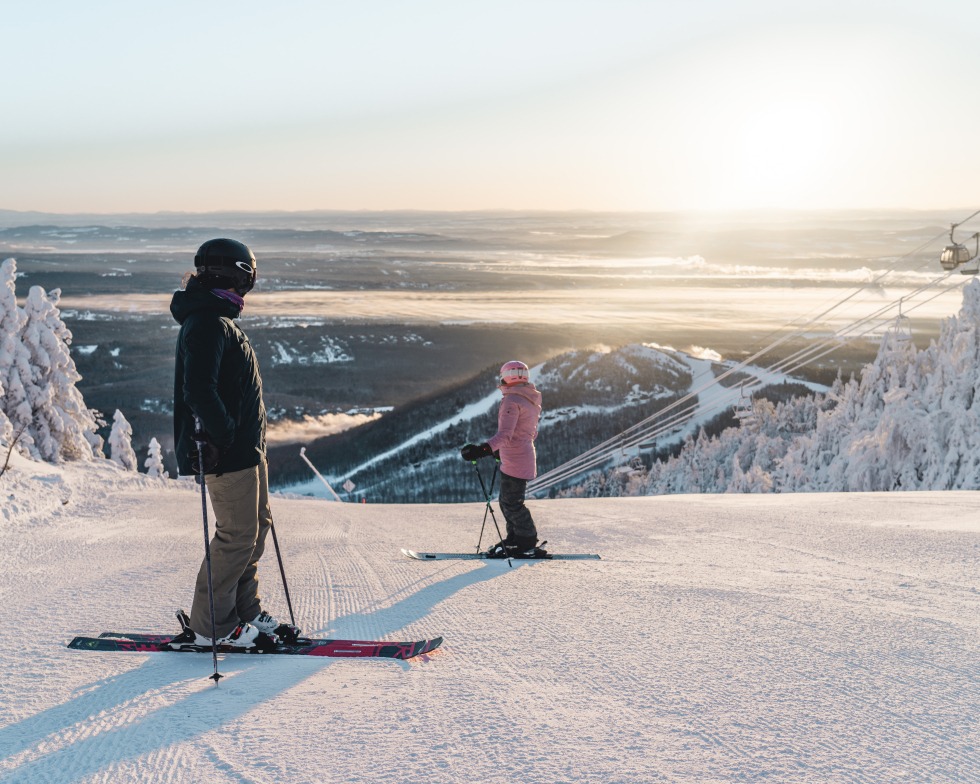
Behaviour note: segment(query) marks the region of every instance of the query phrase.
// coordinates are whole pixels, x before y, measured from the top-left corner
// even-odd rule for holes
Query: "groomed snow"
[[[275,497],[273,506],[298,621],[313,635],[389,639],[445,635],[444,648],[424,661],[358,661],[249,656],[222,657],[220,685],[212,684],[210,655],[93,653],[66,649],[70,637],[104,630],[169,631],[174,608],[187,605],[203,549],[199,498],[193,484],[137,477],[106,461],[56,467],[16,459],[0,481],[0,597],[5,616],[0,672],[0,782],[43,782],[549,782],[980,782],[980,569],[980,495],[974,492],[686,496],[531,502],[541,533],[556,551],[602,553],[602,561],[517,563],[415,562],[400,556],[399,548],[466,550],[476,546],[482,505],[382,506]],[[270,550],[261,568],[270,611],[285,613],[275,556]]]

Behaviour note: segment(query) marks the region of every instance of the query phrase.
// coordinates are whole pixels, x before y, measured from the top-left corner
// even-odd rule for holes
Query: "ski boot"
[[[276,638],[281,642],[286,643],[295,643],[300,637],[301,631],[298,627],[285,623],[281,623],[267,612],[263,610],[253,619],[248,623],[266,634]]]

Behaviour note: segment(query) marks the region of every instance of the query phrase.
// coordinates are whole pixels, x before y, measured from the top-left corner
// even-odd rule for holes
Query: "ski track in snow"
[[[11,782],[525,782],[980,782],[980,667],[976,650],[980,620],[980,496],[970,492],[673,497],[530,502],[540,530],[555,551],[602,553],[601,562],[415,562],[401,556],[398,548],[471,551],[479,534],[483,504],[398,506],[343,504],[275,496],[272,506],[297,619],[310,635],[395,640],[445,635],[442,650],[408,662],[224,655],[217,687],[209,679],[212,658],[204,655],[95,653],[65,649],[71,636],[102,631],[176,631],[172,610],[187,605],[203,549],[199,498],[193,485],[135,478],[110,465],[33,468],[21,460],[1,481],[7,512],[0,520],[0,599],[10,616],[25,620],[25,643],[4,646],[0,667],[0,782]],[[272,541],[259,571],[268,608],[287,617]],[[58,471],[71,492],[69,503],[35,477]]]

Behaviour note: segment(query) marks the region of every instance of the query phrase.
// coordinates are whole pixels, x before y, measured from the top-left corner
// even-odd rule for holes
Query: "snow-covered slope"
[[[219,686],[209,681],[210,655],[103,654],[65,649],[72,635],[106,630],[173,630],[172,610],[187,605],[203,548],[199,499],[193,484],[135,477],[107,461],[56,467],[17,459],[0,481],[0,599],[5,612],[0,678],[0,781],[7,782],[550,782],[975,782],[980,780],[978,629],[980,622],[980,495],[968,492],[867,494],[685,496],[531,502],[541,533],[556,551],[601,552],[601,562],[415,563],[399,555],[400,546],[464,551],[476,546],[482,514],[481,504],[388,506],[276,497],[273,508],[298,621],[313,635],[392,639],[443,634],[444,649],[422,662],[223,657]],[[269,610],[286,612],[273,554],[260,568]]]

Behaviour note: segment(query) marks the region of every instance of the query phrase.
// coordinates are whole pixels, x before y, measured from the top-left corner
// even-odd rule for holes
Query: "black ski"
[[[488,561],[535,560],[599,560],[600,556],[596,554],[558,554],[548,553],[542,556],[528,557],[515,556],[507,558],[494,558],[488,557],[483,553],[419,552],[403,548],[401,552],[406,556],[413,559],[425,561],[430,560],[484,560]]]

